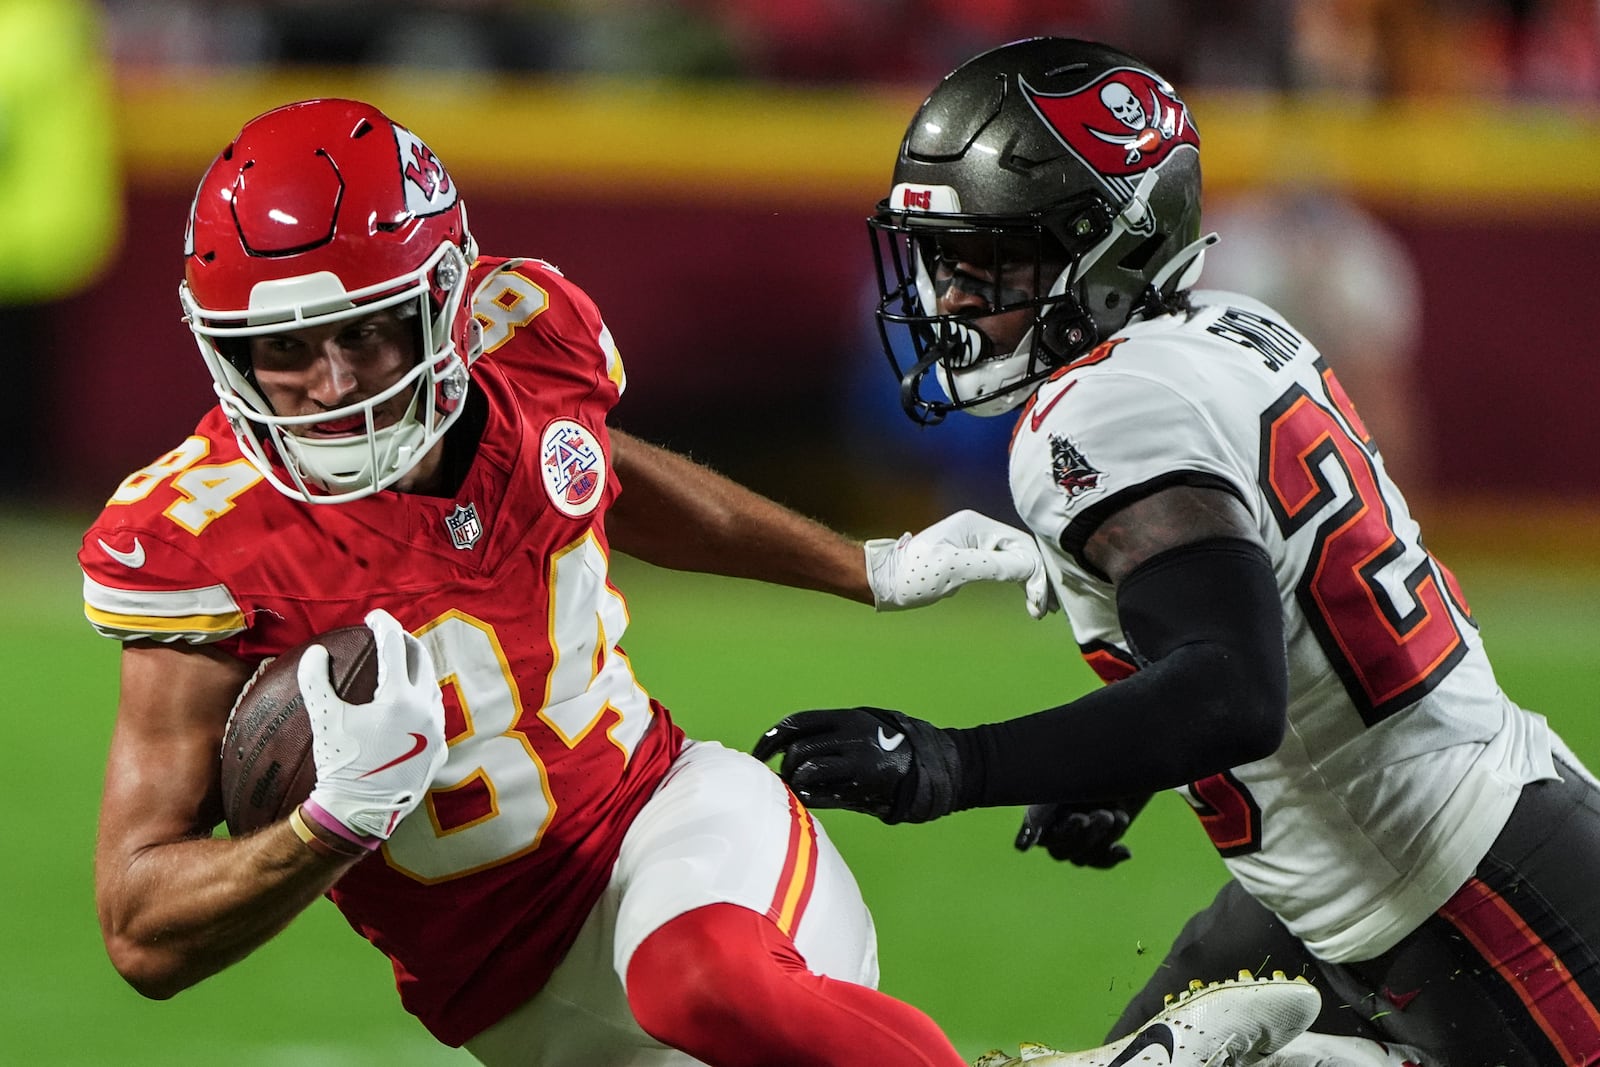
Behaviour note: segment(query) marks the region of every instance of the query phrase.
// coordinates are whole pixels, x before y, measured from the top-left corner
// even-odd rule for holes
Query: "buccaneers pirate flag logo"
[[[1022,87],[1035,112],[1061,142],[1104,180],[1108,188],[1126,198],[1132,177],[1159,166],[1182,145],[1199,150],[1199,137],[1187,109],[1171,86],[1142,71],[1130,68],[1114,68],[1072,93],[1044,95],[1022,81]]]
[[[1090,493],[1100,488],[1102,472],[1090,464],[1076,445],[1067,438],[1053,434],[1049,436],[1052,464],[1052,478],[1055,484],[1065,491],[1069,499]]]

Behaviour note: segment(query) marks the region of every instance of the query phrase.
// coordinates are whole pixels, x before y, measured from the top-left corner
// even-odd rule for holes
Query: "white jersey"
[[[1349,400],[1310,342],[1259,301],[1229,293],[1195,292],[1193,313],[1136,323],[1044,382],[1023,412],[1011,450],[1010,479],[1017,510],[1038,538],[1054,587],[1085,657],[1108,682],[1137,669],[1118,622],[1113,588],[1081,555],[1083,542],[1105,515],[1166,485],[1225,488],[1248,507],[1273,564],[1283,608],[1290,694],[1287,736],[1276,754],[1182,788],[1234,876],[1319,956],[1333,962],[1367,959],[1390,948],[1445,902],[1469,877],[1508,818],[1524,783],[1556,776],[1546,720],[1513,704],[1500,689],[1454,576],[1423,547],[1416,524]]]

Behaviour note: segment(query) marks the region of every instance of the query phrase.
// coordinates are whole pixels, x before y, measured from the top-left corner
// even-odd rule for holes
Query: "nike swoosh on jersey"
[[[883,726],[879,726],[877,736],[878,744],[883,751],[890,752],[896,750],[905,739],[905,734],[898,732],[890,735]]]
[[[406,753],[378,767],[372,769],[357,777],[365,778],[391,768],[407,761],[421,753],[427,746],[427,739],[419,733],[412,732],[408,735],[413,739],[413,747]]]
[[[1174,1046],[1174,1038],[1170,1027],[1164,1023],[1158,1023],[1147,1027],[1134,1036],[1127,1046],[1109,1063],[1106,1067],[1119,1067],[1132,1062],[1135,1057],[1145,1050],[1153,1046],[1160,1046],[1166,1053],[1170,1064]]]
[[[1044,418],[1060,399],[1077,384],[1077,379],[1069,382],[1042,407],[1031,414],[1030,424],[1031,430],[1038,433]]]
[[[97,543],[110,558],[132,569],[138,569],[145,565],[146,559],[145,550],[137,537],[134,537],[132,551],[124,552],[113,548],[102,539],[97,539]]]

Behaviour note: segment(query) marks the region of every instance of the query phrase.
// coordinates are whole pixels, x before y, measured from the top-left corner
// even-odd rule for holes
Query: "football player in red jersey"
[[[1233,875],[1213,904],[1194,919],[1112,1033],[1125,1033],[1157,1003],[1163,976],[1269,966],[1317,976],[1324,989],[1323,1033],[1293,1042],[1294,1062],[1400,1063],[1399,1041],[1456,1065],[1600,1063],[1600,786],[1543,718],[1514,704],[1499,686],[1455,576],[1429,553],[1373,439],[1313,342],[1258,299],[1195,288],[1210,235],[1201,236],[1200,134],[1176,90],[1137,58],[1091,42],[1039,37],[973,57],[934,88],[906,130],[889,195],[871,221],[883,290],[878,316],[908,414],[929,423],[953,411],[1016,417],[1008,479],[1017,509],[1039,541],[1053,588],[1084,656],[1109,685],[1058,707],[969,729],[944,729],[893,710],[862,708],[798,712],[758,741],[805,803],[868,812],[890,822],[927,820],[974,806],[1032,805],[1016,844],[1083,865],[1108,867],[1129,857],[1119,838],[1154,789],[1181,790]]]
[[[96,903],[111,962],[144,995],[166,998],[243,958],[323,893],[392,961],[402,1002],[438,1038],[491,1064],[954,1065],[961,1059],[926,1015],[877,991],[872,922],[848,870],[821,827],[772,772],[745,754],[688,739],[638,681],[620,644],[629,615],[607,572],[613,549],[659,564],[784,582],[890,608],[923,604],[974,578],[1017,580],[1042,612],[1045,581],[1031,538],[972,513],[929,533],[864,547],[605,422],[627,383],[620,355],[594,303],[548,262],[478,256],[453,179],[416,135],[362,102],[317,99],[253,118],[202,178],[189,219],[181,300],[219,401],[183,443],[122,482],[82,542],[86,613],[97,631],[123,642],[121,695],[108,764],[96,857]],[[260,662],[319,633],[362,620],[377,637],[380,682],[372,704],[351,708],[331,689],[324,656],[306,655],[297,674],[312,726],[317,786],[282,824],[233,840],[211,837],[219,818],[218,747],[234,699]]]

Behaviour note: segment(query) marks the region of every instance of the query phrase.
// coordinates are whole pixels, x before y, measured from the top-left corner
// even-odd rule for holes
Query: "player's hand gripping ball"
[[[316,783],[317,772],[312,752],[312,732],[298,678],[299,661],[313,643],[327,649],[330,659],[330,681],[335,692],[346,701],[363,704],[373,698],[377,684],[376,643],[371,630],[363,624],[331,630],[263,662],[242,691],[230,715],[221,752],[221,787],[224,817],[230,834],[237,837],[281,820],[308,797]]]
[[[436,669],[426,648],[389,613],[380,609],[367,613],[364,626],[326,633],[264,665],[241,694],[225,731],[221,776],[225,821],[235,835],[275,822],[301,805],[302,815],[368,850],[376,848],[423,799],[446,758],[445,711]]]

